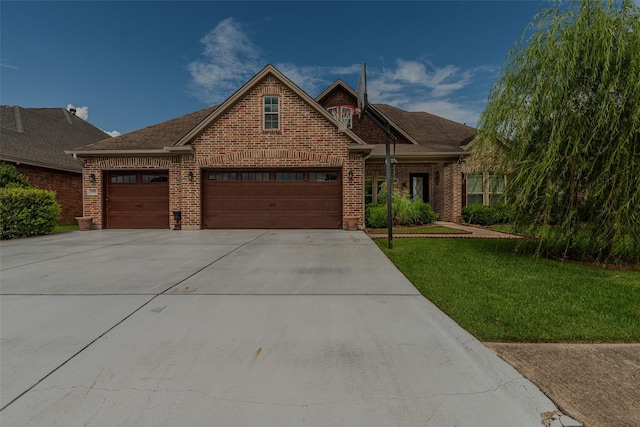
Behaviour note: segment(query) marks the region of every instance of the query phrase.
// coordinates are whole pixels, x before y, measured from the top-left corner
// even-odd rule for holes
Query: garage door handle
[[[138,203],[137,205],[136,203],[136,207],[142,207],[142,203]]]
[[[277,205],[275,203],[271,203],[270,202],[269,207],[274,207]]]

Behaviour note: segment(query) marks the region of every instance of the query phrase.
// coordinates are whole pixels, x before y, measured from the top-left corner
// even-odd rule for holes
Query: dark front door
[[[429,173],[411,173],[410,176],[410,195],[413,201],[420,201],[429,202]]]
[[[145,171],[129,171],[114,171],[106,172],[105,181],[106,189],[105,212],[106,228],[115,229],[119,228],[142,229],[160,229],[169,228],[169,193],[168,172],[151,170]]]

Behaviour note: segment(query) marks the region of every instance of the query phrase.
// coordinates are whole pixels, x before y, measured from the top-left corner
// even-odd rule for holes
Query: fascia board
[[[67,172],[80,173],[80,170],[52,164],[48,163],[26,160],[9,156],[2,156],[0,159],[1,161],[5,161],[17,164],[21,164],[25,165],[45,168],[47,169],[63,171]]]

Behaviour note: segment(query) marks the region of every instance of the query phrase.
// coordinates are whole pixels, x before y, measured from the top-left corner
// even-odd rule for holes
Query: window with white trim
[[[268,95],[270,96],[264,96],[263,100],[264,118],[264,130],[275,130],[279,129],[279,96]]]
[[[466,195],[467,206],[473,204],[496,205],[505,203],[505,190],[506,178],[503,174],[497,173],[493,173],[483,172],[485,173],[466,174]]]

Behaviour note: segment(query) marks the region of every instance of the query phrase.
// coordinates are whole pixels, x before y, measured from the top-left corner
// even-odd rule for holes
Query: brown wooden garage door
[[[291,228],[296,229],[313,228],[334,229],[342,227],[342,187],[340,170],[272,170],[268,171],[242,170],[233,171],[225,170],[203,171],[203,222],[205,228]]]
[[[169,188],[167,171],[113,171],[106,173],[105,181],[107,198],[105,202],[105,210],[106,228],[114,229],[118,228],[145,229],[162,229],[169,228]]]

